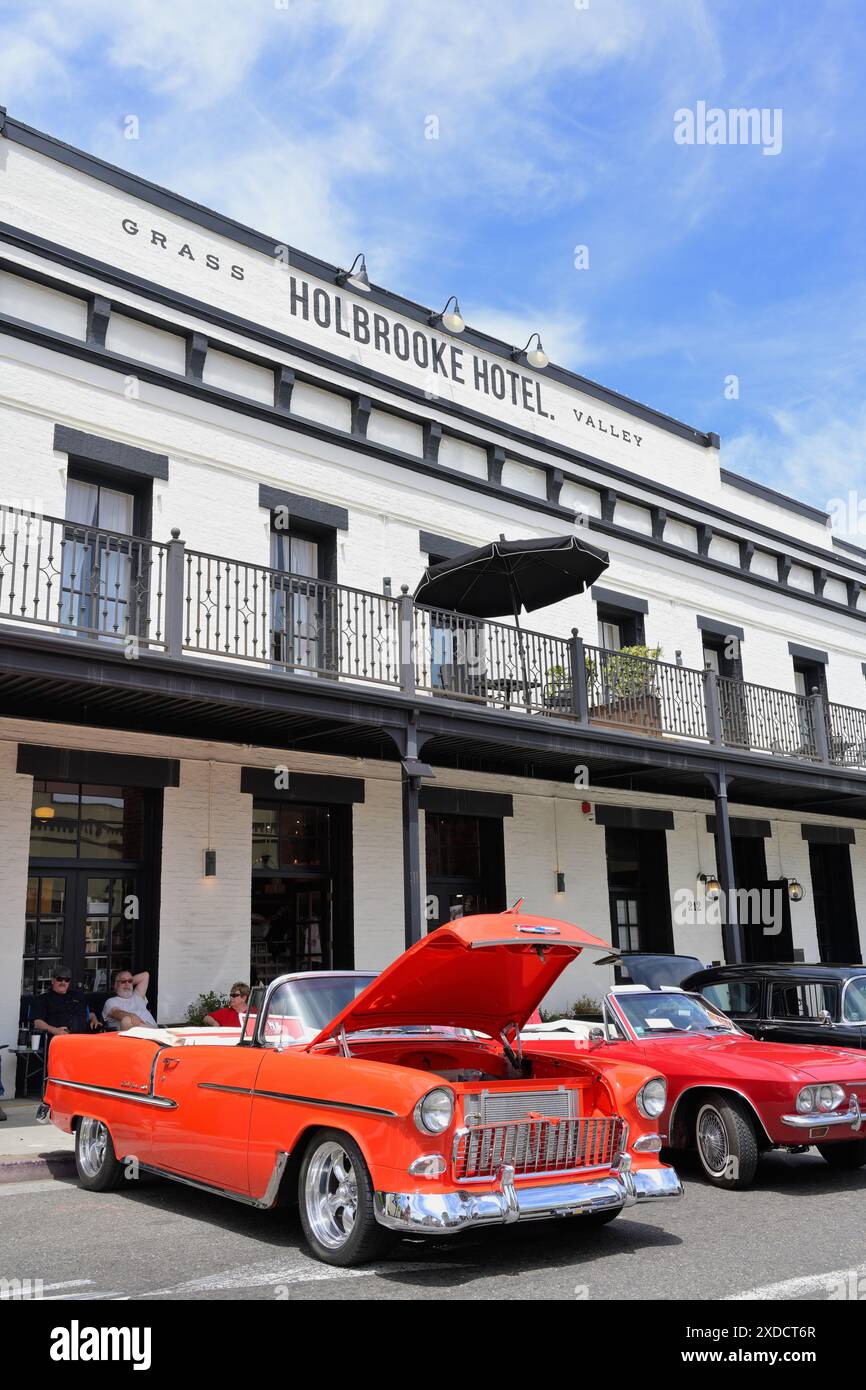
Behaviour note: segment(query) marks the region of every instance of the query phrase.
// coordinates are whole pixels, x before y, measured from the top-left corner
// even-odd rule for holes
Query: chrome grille
[[[576,1115],[578,1090],[560,1086],[554,1089],[542,1089],[514,1091],[500,1090],[466,1094],[464,1101],[464,1117],[467,1125],[482,1125],[503,1123],[526,1119],[532,1116],[571,1118]]]
[[[463,1181],[495,1177],[504,1165],[512,1166],[516,1175],[542,1175],[590,1170],[610,1167],[623,1147],[625,1132],[624,1123],[620,1117],[592,1118],[537,1118],[473,1126],[457,1133],[454,1152],[454,1178]]]

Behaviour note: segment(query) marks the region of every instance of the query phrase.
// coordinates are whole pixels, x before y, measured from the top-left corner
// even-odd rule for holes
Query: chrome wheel
[[[728,1134],[722,1118],[714,1107],[707,1105],[700,1110],[697,1121],[697,1141],[702,1161],[709,1173],[722,1177],[726,1170],[729,1158]]]
[[[341,1144],[327,1141],[315,1150],[308,1165],[304,1197],[308,1221],[315,1236],[322,1245],[331,1250],[339,1250],[349,1239],[354,1228],[358,1207],[358,1189],[357,1178],[352,1161]]]
[[[108,1130],[102,1122],[91,1118],[86,1118],[81,1121],[77,1135],[79,1165],[84,1175],[91,1178],[97,1178],[102,1171],[105,1163],[109,1140]]]

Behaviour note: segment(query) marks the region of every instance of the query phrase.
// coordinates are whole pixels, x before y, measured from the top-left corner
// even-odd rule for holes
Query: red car
[[[866,1060],[861,1050],[761,1041],[751,1038],[707,1000],[673,986],[617,985],[604,1000],[602,1025],[564,1019],[523,1029],[524,1052],[542,1051],[639,1061],[667,1077],[667,1100],[658,1125],[665,1149],[695,1149],[708,1180],[723,1188],[745,1188],[753,1182],[761,1153],[776,1147],[799,1153],[814,1145],[831,1166],[850,1169],[866,1165]]]

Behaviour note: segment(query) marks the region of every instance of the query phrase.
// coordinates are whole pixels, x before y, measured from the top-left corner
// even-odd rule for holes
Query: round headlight
[[[454,1094],[446,1088],[437,1087],[426,1094],[415,1106],[414,1119],[419,1131],[435,1134],[441,1134],[448,1128],[452,1121],[454,1110]]]
[[[845,1098],[844,1089],[836,1083],[821,1086],[816,1090],[817,1108],[822,1111],[831,1111],[837,1108]]]
[[[808,1113],[812,1112],[816,1109],[815,1094],[815,1088],[808,1086],[801,1089],[796,1099],[796,1108],[799,1113]]]
[[[666,1103],[666,1081],[661,1077],[656,1077],[645,1083],[637,1093],[636,1102],[639,1111],[645,1118],[656,1118],[662,1114]]]

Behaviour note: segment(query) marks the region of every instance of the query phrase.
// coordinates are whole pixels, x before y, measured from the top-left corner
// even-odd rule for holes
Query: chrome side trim
[[[252,1096],[254,1092],[252,1088],[232,1086],[231,1085],[205,1082],[197,1082],[197,1088],[248,1096]]]
[[[562,1183],[544,1186],[519,1187],[514,1184],[512,1170],[504,1168],[497,1189],[487,1192],[465,1191],[398,1193],[374,1192],[374,1216],[380,1224],[392,1230],[439,1237],[473,1227],[509,1224],[516,1221],[572,1216],[621,1209],[632,1204],[682,1196],[682,1186],[676,1172],[668,1166],[634,1172],[625,1168],[622,1172],[591,1181]]]
[[[385,1116],[392,1118],[398,1118],[398,1112],[388,1109],[302,1095],[298,1095],[255,1089],[251,1094],[256,1098],[266,1098],[296,1104],[300,1104],[357,1113]]]
[[[379,1108],[320,1098],[282,1093],[252,1088],[238,1087],[215,1083],[199,1082],[197,1088],[243,1095],[256,1098],[264,1098],[294,1103],[368,1114],[376,1114],[396,1118],[397,1112]]]
[[[247,1194],[238,1193],[233,1190],[149,1165],[141,1164],[140,1171],[149,1173],[213,1195],[222,1196],[258,1209],[269,1209],[274,1205],[289,1156],[287,1152],[279,1151],[264,1194],[260,1199]]]
[[[126,1090],[92,1084],[54,1078],[48,1078],[46,1084],[54,1085],[92,1093],[100,1094],[132,1102],[166,1109],[171,1108],[177,1108],[177,1102],[168,1098],[154,1096],[150,1094],[138,1094]]]

